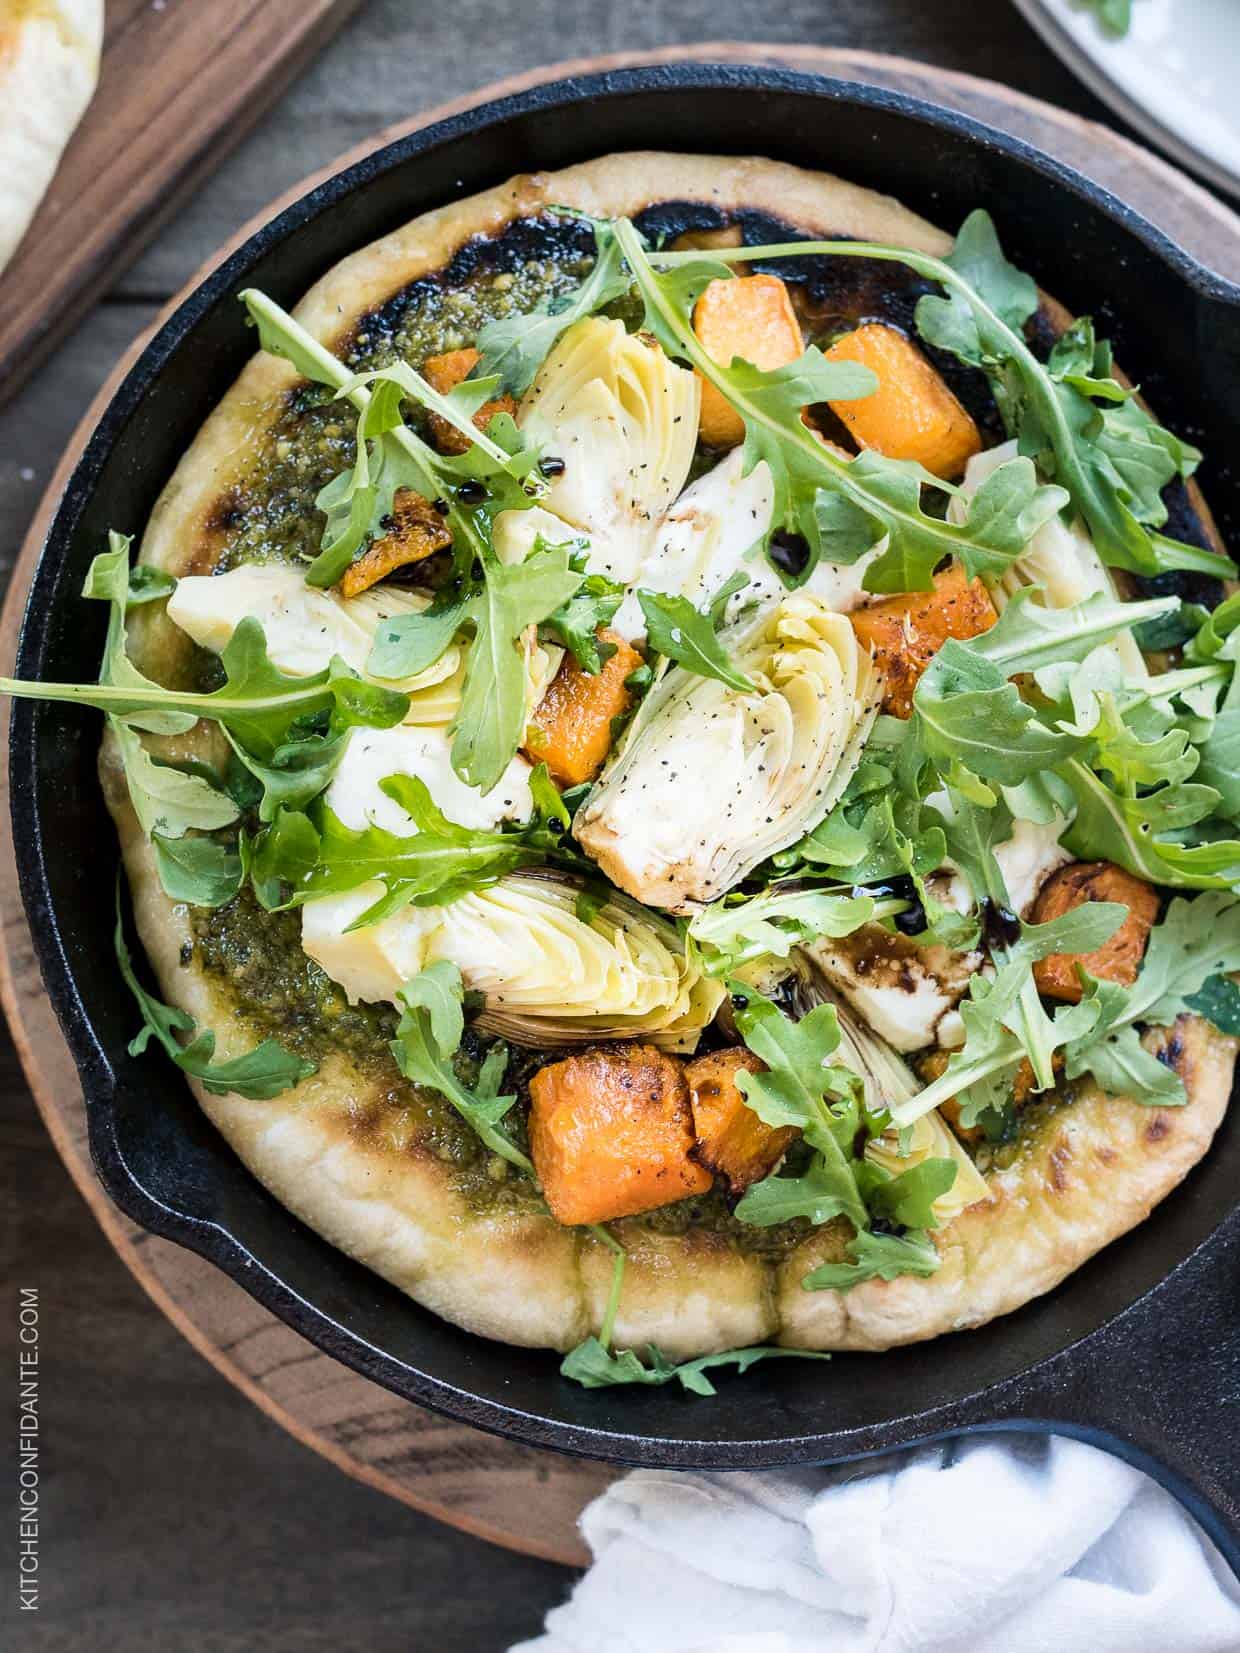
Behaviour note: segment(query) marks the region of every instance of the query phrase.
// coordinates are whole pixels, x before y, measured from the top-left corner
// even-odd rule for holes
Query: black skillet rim
[[[841,1459],[921,1440],[961,1426],[961,1404],[934,1407],[859,1429],[722,1442],[686,1434],[674,1438],[576,1425],[487,1399],[417,1369],[347,1331],[265,1268],[222,1227],[173,1210],[150,1196],[128,1169],[107,1126],[110,1078],[106,1059],[92,1032],[60,936],[50,892],[33,782],[38,744],[38,714],[28,702],[15,704],[10,737],[11,808],[20,885],[45,984],[79,1069],[90,1108],[91,1144],[99,1176],[111,1196],[137,1223],[206,1257],[310,1341],[366,1376],[414,1401],[482,1429],[539,1446],[615,1462],[702,1468],[753,1468]],[[17,674],[29,676],[47,648],[49,619],[46,604],[56,553],[63,551],[115,438],[194,324],[212,308],[254,261],[372,177],[430,149],[534,111],[578,112],[594,99],[639,92],[702,88],[737,92],[784,91],[890,111],[1002,153],[1097,209],[1140,242],[1197,295],[1240,304],[1240,289],[1203,267],[1122,201],[1031,146],[956,112],[886,89],[783,70],[693,63],[621,70],[561,80],[456,115],[389,144],[308,191],[260,229],[205,278],[152,338],[106,408],[64,490],[32,580],[18,646]],[[1221,1224],[1156,1284],[1114,1317],[971,1397],[984,1413],[987,1397],[1035,1375],[1125,1318],[1219,1236]]]

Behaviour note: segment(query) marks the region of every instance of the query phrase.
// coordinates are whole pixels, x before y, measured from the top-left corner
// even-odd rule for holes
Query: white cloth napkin
[[[585,1511],[581,1524],[595,1560],[567,1603],[549,1614],[546,1634],[510,1653],[879,1653],[1236,1653],[1240,1648],[1240,1587],[1217,1551],[1179,1504],[1140,1471],[1093,1447],[1066,1438],[1005,1435],[964,1439],[827,1470],[729,1475],[636,1471],[614,1485]]]

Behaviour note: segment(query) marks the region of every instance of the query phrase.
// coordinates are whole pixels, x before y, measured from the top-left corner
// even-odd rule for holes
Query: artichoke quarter
[[[823,817],[845,790],[877,713],[882,684],[867,651],[859,646],[848,620],[805,591],[789,594],[722,636],[738,668],[756,687],[749,693],[677,667],[667,671],[649,694],[616,754],[576,817],[574,835],[611,881],[647,906],[686,914],[726,893],[768,857],[794,843]]]

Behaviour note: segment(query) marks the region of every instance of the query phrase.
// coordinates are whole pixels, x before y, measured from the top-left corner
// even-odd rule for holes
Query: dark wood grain
[[[65,155],[45,199],[11,263],[0,275],[0,401],[8,398],[193,190],[355,9],[359,0],[109,0],[99,88]]]
[[[39,1284],[48,1308],[45,1395],[49,1445],[44,1482],[48,1584],[36,1635],[7,1616],[12,1598],[0,1596],[0,1645],[58,1650],[403,1648],[487,1653],[531,1633],[569,1576],[547,1564],[503,1553],[427,1519],[346,1478],[292,1440],[189,1348],[142,1294],[76,1195],[35,1116],[8,1043],[0,1040],[1,1268],[10,1305],[18,1282]],[[647,48],[732,33],[908,53],[951,67],[992,75],[1091,117],[1101,112],[1005,5],[946,0],[928,8],[918,0],[792,0],[761,20],[736,0],[632,0],[623,8],[586,0],[576,8],[471,0],[449,9],[374,0],[228,162],[206,178],[170,231],[156,237],[130,273],[0,417],[0,573],[6,575],[37,500],[75,423],[126,343],[211,249],[276,192],[387,121],[554,55]],[[111,0],[111,25],[142,8],[137,0]]]

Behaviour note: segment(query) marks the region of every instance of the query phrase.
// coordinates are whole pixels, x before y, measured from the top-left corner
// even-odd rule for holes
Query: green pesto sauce
[[[323,519],[313,506],[316,495],[336,475],[354,462],[356,414],[347,403],[336,401],[326,387],[306,385],[290,394],[282,414],[260,442],[248,474],[218,511],[216,525],[227,533],[226,545],[218,564],[220,573],[244,563],[285,562],[317,555]],[[416,300],[405,307],[394,327],[387,326],[379,315],[362,323],[343,358],[353,372],[380,369],[402,360],[418,368],[431,356],[471,345],[485,321],[531,311],[544,299],[559,296],[577,285],[593,260],[558,265],[546,260],[528,262],[515,271],[482,273],[453,288],[430,280],[415,284]]]

